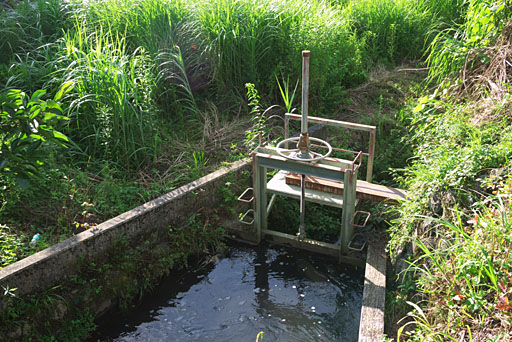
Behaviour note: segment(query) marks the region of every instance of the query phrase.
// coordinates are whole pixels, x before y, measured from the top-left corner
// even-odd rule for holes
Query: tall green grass
[[[301,67],[300,50],[311,50],[311,103],[314,110],[322,109],[321,102],[325,99],[341,98],[343,88],[362,82],[366,76],[366,68],[362,59],[362,46],[352,31],[350,24],[338,7],[334,7],[323,1],[315,1],[307,2],[291,0],[274,1],[264,0],[255,4],[251,1],[216,0],[196,6],[195,10],[203,27],[215,57],[215,74],[221,85],[235,87],[239,92],[244,83],[251,82],[264,94],[271,92],[274,100],[280,99],[274,76],[283,74],[290,76],[292,80],[299,80]]]
[[[361,1],[352,1],[346,9],[360,38],[366,45],[367,56],[370,60],[391,63],[400,62],[405,59],[419,59],[424,53],[425,41],[428,37],[428,33],[435,27],[437,21],[433,11],[436,10],[423,0],[408,1],[404,0],[384,0],[378,1],[365,0]]]
[[[62,42],[65,54],[59,59],[59,63],[64,67],[56,72],[64,81],[75,83],[74,98],[69,108],[69,115],[72,120],[70,127],[71,135],[77,144],[82,147],[87,156],[92,156],[97,159],[114,161],[120,169],[138,167],[145,161],[155,156],[158,150],[158,134],[156,124],[156,108],[152,96],[155,80],[151,58],[142,47],[131,53],[127,53],[125,40],[118,35],[100,28],[91,32],[78,23],[75,31],[66,34]]]
[[[1,49],[0,87],[25,89],[46,88],[51,94],[64,82],[71,80],[77,84],[68,110],[72,119],[69,134],[80,149],[85,161],[99,159],[132,168],[154,159],[158,155],[161,137],[185,132],[198,124],[204,111],[214,102],[227,117],[244,102],[244,83],[254,83],[266,101],[277,103],[281,100],[275,76],[287,78],[294,83],[300,78],[300,50],[311,50],[310,106],[313,112],[323,116],[340,105],[346,89],[365,81],[368,70],[375,61],[390,63],[421,56],[425,36],[437,17],[430,3],[440,4],[444,0],[420,1],[386,0],[336,3],[320,0],[306,2],[297,0],[209,0],[200,2],[189,0],[172,0],[47,1],[24,2],[0,14]]]
[[[64,2],[57,0],[41,0],[31,1],[25,0],[16,5],[15,10],[4,9],[0,4],[0,63],[7,63],[15,58],[15,54],[26,54],[40,46],[50,42],[58,36],[59,36],[62,30],[68,27],[69,10]]]

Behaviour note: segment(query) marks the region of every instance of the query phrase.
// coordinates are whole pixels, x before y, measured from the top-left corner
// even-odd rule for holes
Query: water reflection
[[[301,251],[269,246],[247,247],[238,245],[232,248],[231,255],[206,268],[189,273],[179,281],[170,277],[128,317],[101,327],[98,341],[254,341],[259,331],[264,331],[264,341],[357,341],[363,281],[362,271],[337,265],[335,261],[314,256]]]

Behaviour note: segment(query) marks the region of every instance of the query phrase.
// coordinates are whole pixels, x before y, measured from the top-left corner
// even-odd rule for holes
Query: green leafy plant
[[[477,210],[468,217],[455,207],[455,222],[435,218],[417,217],[412,219],[428,220],[437,224],[438,243],[434,245],[425,243],[420,238],[415,241],[422,253],[411,265],[409,272],[415,273],[416,288],[422,295],[423,301],[417,304],[410,302],[414,310],[408,315],[413,320],[404,324],[398,332],[398,339],[406,326],[414,323],[416,327],[414,336],[424,338],[440,339],[449,338],[456,341],[454,331],[461,333],[470,329],[481,331],[492,325],[500,327],[512,311],[512,293],[510,279],[512,268],[512,259],[509,252],[511,242],[510,235],[510,213],[512,209],[510,198],[512,191],[509,180],[497,191],[497,195],[490,195],[476,205]],[[489,333],[497,338],[501,335],[511,334],[510,329],[499,329],[501,334]]]
[[[64,122],[70,119],[62,115],[62,109],[59,103],[63,96],[73,88],[73,84],[69,82],[64,84],[52,100],[43,100],[46,90],[38,90],[30,96],[21,90],[10,90],[0,96],[0,175],[11,178],[16,177],[21,186],[26,182],[26,178],[33,176],[37,173],[37,168],[43,163],[40,148],[45,142],[65,147],[69,139],[57,129]]]
[[[265,131],[265,124],[266,122],[265,117],[260,107],[260,96],[254,84],[250,83],[246,84],[247,93],[247,97],[249,101],[249,105],[251,109],[250,113],[253,126],[251,130],[246,131],[246,145],[251,149],[257,146],[261,145]]]

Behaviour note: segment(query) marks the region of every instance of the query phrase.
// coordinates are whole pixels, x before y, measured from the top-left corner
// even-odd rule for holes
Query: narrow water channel
[[[257,247],[238,245],[231,246],[228,257],[213,262],[207,266],[188,272],[180,278],[170,276],[127,317],[113,318],[111,314],[100,328],[96,341],[256,341],[257,332],[264,331],[263,342],[278,341],[357,341],[363,286],[363,271],[348,266],[338,265],[336,261],[294,249],[263,244]]]

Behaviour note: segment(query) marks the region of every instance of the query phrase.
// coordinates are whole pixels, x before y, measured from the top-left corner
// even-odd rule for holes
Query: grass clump
[[[436,21],[431,4],[421,1],[397,1],[393,0],[377,1],[366,0],[368,1],[352,1],[346,9],[358,34],[366,45],[367,56],[370,60],[392,64],[406,59],[418,59],[423,55],[425,40],[430,30],[435,27]]]
[[[70,14],[67,5],[58,0],[51,0],[45,1],[41,0],[33,1],[24,0],[13,6],[16,10],[12,10],[4,5],[0,5],[0,64],[7,63],[13,60],[16,55],[24,55],[45,44],[53,41],[56,37],[60,36],[62,30],[67,28],[69,25],[68,19]]]
[[[488,196],[482,201],[477,203],[469,216],[456,209],[453,213],[456,218],[455,222],[436,219],[432,220],[439,225],[436,230],[440,232],[433,245],[420,240],[416,241],[423,254],[412,263],[411,272],[415,272],[417,279],[416,283],[420,305],[412,304],[412,310],[409,316],[411,320],[398,331],[398,339],[401,334],[411,336],[410,340],[422,341],[427,340],[509,340],[512,335],[510,327],[512,295],[510,277],[512,270],[512,259],[509,252],[511,245],[511,232],[510,215],[512,208],[512,180],[507,176],[496,179],[492,186],[494,194]],[[416,324],[416,330],[405,332],[409,324]]]
[[[68,66],[58,71],[66,81],[75,84],[73,99],[68,111],[71,122],[69,126],[70,134],[86,156],[99,160],[108,160],[118,165],[119,168],[133,169],[157,154],[159,137],[156,127],[156,108],[152,94],[155,80],[150,57],[142,48],[131,54],[126,52],[126,44],[123,38],[100,29],[89,32],[82,25],[77,25],[76,30],[65,35],[65,53],[59,61],[61,65]]]
[[[429,67],[429,77],[431,81],[436,82],[445,81],[448,87],[452,86],[463,90],[474,87],[466,83],[482,83],[486,81],[497,82],[506,82],[505,79],[496,79],[482,71],[482,65],[489,65],[497,51],[503,49],[508,53],[507,45],[509,41],[509,27],[504,32],[504,28],[510,26],[508,23],[512,9],[506,1],[497,0],[493,1],[481,0],[466,0],[463,6],[467,9],[461,23],[453,27],[447,28],[437,33],[430,46],[427,60]],[[497,44],[498,39],[502,30],[506,38]],[[507,60],[507,55],[498,54],[501,60]],[[480,92],[482,88],[478,87],[472,93]],[[455,84],[450,83],[456,78]]]

